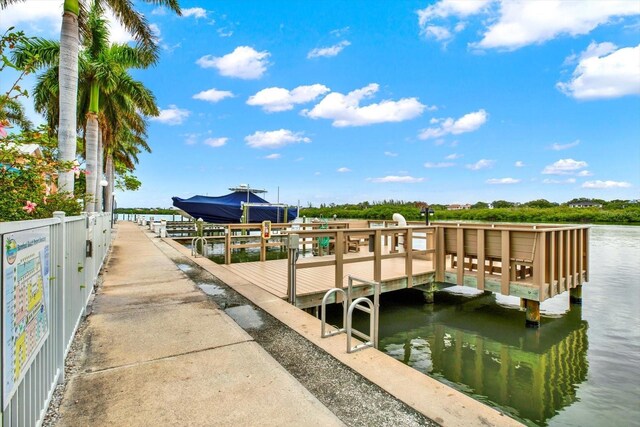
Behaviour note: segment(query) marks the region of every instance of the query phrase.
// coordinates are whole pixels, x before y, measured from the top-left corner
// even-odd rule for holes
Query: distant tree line
[[[576,198],[561,204],[543,199],[534,200],[524,203],[511,202],[504,200],[497,200],[490,203],[486,202],[478,202],[470,206],[470,209],[454,210],[448,210],[447,205],[433,204],[429,206],[434,212],[430,220],[468,220],[502,222],[552,222],[575,223],[607,223],[640,224],[640,202],[628,200],[615,200],[607,201],[599,199]],[[381,202],[335,205],[337,204],[323,205],[317,208],[309,207],[301,209],[300,215],[309,218],[321,217],[328,218],[342,218],[365,219],[391,219],[393,213],[401,213],[408,221],[424,220],[423,210],[424,202],[385,201]],[[601,208],[594,207],[586,208],[573,208],[568,205],[581,202],[589,202],[603,206]]]

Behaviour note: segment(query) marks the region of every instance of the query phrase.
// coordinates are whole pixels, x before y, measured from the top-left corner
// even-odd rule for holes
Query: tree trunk
[[[97,151],[98,145],[98,125],[97,116],[94,112],[87,113],[87,122],[85,139],[86,149],[86,185],[85,208],[85,212],[95,212],[96,192],[96,187],[98,182],[97,178],[99,174],[97,165],[98,161],[97,159],[98,155]]]
[[[65,0],[65,10],[63,16],[61,31],[59,69],[59,118],[58,137],[59,159],[68,162],[73,161],[76,157],[76,132],[77,124],[76,119],[78,76],[78,51],[79,47],[78,18],[78,0]],[[58,173],[58,191],[67,191],[74,193],[74,171]]]
[[[102,131],[100,127],[98,129],[98,138],[97,161],[96,191],[96,195],[95,212],[103,212],[103,194],[104,188],[101,184],[102,179],[103,181],[104,166],[103,162],[104,158],[104,153],[102,135]]]
[[[113,194],[114,180],[115,182],[114,175],[115,175],[113,161],[113,160],[110,154],[106,159],[106,172],[108,185],[107,185],[105,193],[105,212],[112,212],[113,206],[112,201],[113,203]]]

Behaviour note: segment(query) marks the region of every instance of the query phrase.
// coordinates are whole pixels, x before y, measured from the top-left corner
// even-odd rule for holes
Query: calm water
[[[583,305],[569,308],[568,295],[563,294],[543,303],[542,327],[537,331],[524,328],[524,313],[519,311],[518,300],[483,294],[478,296],[458,295],[447,292],[437,292],[435,304],[424,304],[420,293],[410,291],[385,295],[381,302],[380,349],[395,358],[490,405],[505,411],[529,425],[552,426],[640,426],[640,227],[614,226],[594,226],[591,231],[590,281],[583,286]]]

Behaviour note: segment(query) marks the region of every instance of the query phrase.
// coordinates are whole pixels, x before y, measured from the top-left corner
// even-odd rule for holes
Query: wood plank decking
[[[287,299],[287,259],[262,262],[251,262],[226,265],[224,267],[239,276],[280,298]],[[326,292],[335,286],[335,267],[330,265],[304,269],[297,270],[297,306],[302,308],[318,306]],[[413,283],[408,287],[405,272],[405,260],[401,258],[382,259],[382,277],[381,283],[382,293],[431,282],[436,273],[432,261],[413,259]],[[343,286],[347,287],[347,276],[352,275],[362,279],[373,280],[373,261],[364,261],[344,264]],[[370,287],[363,287],[354,293],[354,297],[372,294]],[[330,261],[336,259],[334,255],[320,257],[314,257],[313,261],[325,260]],[[357,257],[361,254],[348,254],[348,258]],[[299,264],[306,263],[308,259],[300,258]]]

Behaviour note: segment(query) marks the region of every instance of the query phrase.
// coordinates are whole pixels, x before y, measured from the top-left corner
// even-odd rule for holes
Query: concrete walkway
[[[243,330],[200,291],[152,241],[135,224],[123,222],[118,225],[119,231],[86,329],[80,369],[69,381],[60,409],[60,426],[101,425],[135,426],[197,425],[325,426],[344,425],[336,417],[300,384]]]

